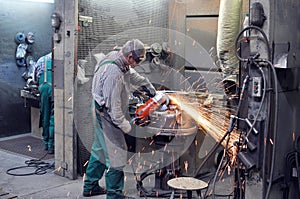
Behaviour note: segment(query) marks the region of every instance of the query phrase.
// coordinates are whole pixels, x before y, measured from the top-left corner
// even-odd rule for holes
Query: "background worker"
[[[141,63],[146,57],[146,51],[143,43],[136,38],[125,43],[121,50],[108,53],[95,70],[92,87],[92,93],[95,105],[94,111],[95,131],[95,138],[92,147],[91,154],[86,172],[83,189],[83,196],[89,196],[105,194],[107,199],[117,199],[124,198],[123,192],[124,184],[124,174],[123,169],[127,162],[127,147],[124,135],[131,131],[131,125],[126,116],[128,109],[130,90],[130,85],[132,84],[138,87],[143,86],[151,96],[155,96],[155,89],[148,79],[138,74],[133,68]],[[105,175],[106,191],[98,184],[106,169]]]
[[[40,111],[42,123],[43,133],[42,133],[44,145],[45,145],[45,150],[48,150],[49,155],[50,154],[54,154],[54,102],[52,96],[52,52],[39,58],[35,65],[35,80],[38,84],[38,88],[40,93]]]

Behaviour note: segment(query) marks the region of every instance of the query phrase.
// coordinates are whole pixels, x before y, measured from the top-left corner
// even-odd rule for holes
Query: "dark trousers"
[[[123,133],[118,127],[113,124],[106,109],[101,108],[95,101],[95,114],[98,123],[96,128],[95,124],[95,137],[92,148],[91,154],[86,172],[84,183],[84,193],[94,189],[98,186],[98,182],[102,177],[105,172],[105,176],[107,195],[106,199],[118,199],[123,198],[124,180],[124,176],[123,167],[114,167],[110,164],[112,160],[118,157],[112,157],[115,152],[108,150],[112,149],[114,144],[107,143],[107,139],[113,139],[117,138],[116,141],[111,142],[116,144],[121,142],[126,144]],[[123,136],[123,139],[118,137],[118,136],[114,136],[115,133],[118,133]],[[106,134],[113,135],[113,137],[106,138]]]

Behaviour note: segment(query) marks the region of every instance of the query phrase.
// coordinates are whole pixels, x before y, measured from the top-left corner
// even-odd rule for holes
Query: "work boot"
[[[106,190],[105,189],[101,187],[98,187],[94,189],[89,191],[84,191],[83,194],[84,197],[89,197],[97,195],[101,195],[106,194]]]

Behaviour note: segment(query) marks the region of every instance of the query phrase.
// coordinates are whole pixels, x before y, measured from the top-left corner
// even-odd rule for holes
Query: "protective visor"
[[[130,41],[130,49],[132,53],[132,56],[134,60],[136,63],[137,64],[141,64],[146,58],[146,50],[145,52],[140,58],[136,53],[134,49],[134,43],[133,39],[131,43]]]

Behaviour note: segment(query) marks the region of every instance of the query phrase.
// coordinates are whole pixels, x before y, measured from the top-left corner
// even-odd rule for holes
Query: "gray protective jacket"
[[[152,93],[150,94],[155,94],[155,89],[148,79],[144,77],[139,74],[132,68],[126,69],[125,65],[121,58],[121,52],[116,51],[112,51],[101,61],[94,75],[92,86],[92,94],[95,101],[101,106],[105,106],[108,110],[108,112],[111,118],[113,123],[119,127],[123,132],[128,133],[131,131],[131,126],[129,122],[125,116],[128,110],[130,91],[131,83],[137,87],[144,86]],[[114,63],[108,62],[109,60],[114,61]],[[106,62],[108,64],[102,64]]]

